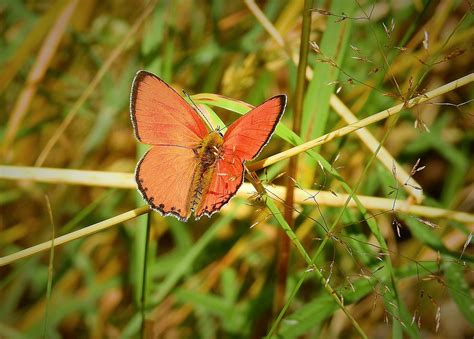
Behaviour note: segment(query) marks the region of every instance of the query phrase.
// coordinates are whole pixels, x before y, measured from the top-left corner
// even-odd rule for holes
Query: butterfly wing
[[[268,142],[284,112],[286,105],[286,95],[280,95],[271,98],[266,101],[238,119],[228,128],[224,138],[224,147],[233,151],[237,157],[244,161],[254,159]]]
[[[150,149],[142,158],[139,162],[136,169],[135,175],[139,190],[144,198],[152,208],[158,211],[165,216],[172,215],[183,221],[187,220],[190,214],[190,199],[189,195],[197,163],[197,159],[192,149],[180,147],[164,146],[155,146]]]
[[[243,162],[230,151],[224,149],[223,159],[218,160],[209,188],[203,197],[195,212],[195,216],[197,220],[203,215],[211,216],[214,213],[221,209],[235,194],[242,184],[244,172]]]
[[[206,126],[195,110],[175,91],[159,78],[151,73],[144,71],[138,71],[133,82],[130,105],[131,118],[134,128],[134,133],[138,140],[146,144],[155,145],[177,145],[185,147],[195,147],[208,133]]]
[[[222,157],[217,163],[216,169],[207,192],[204,196],[195,213],[196,219],[204,215],[210,216],[228,202],[235,194],[242,184],[244,173],[244,161],[252,159],[256,157],[269,140],[286,107],[286,95],[280,95],[271,98],[266,101],[238,119],[228,128],[224,137]]]

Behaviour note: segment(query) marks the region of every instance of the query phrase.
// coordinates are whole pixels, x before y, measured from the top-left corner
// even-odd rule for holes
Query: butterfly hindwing
[[[194,109],[175,91],[157,76],[145,71],[139,71],[136,75],[132,87],[130,110],[135,134],[138,140],[146,144],[155,145],[169,145],[189,147],[195,147],[208,133],[206,126]]]
[[[234,196],[242,184],[244,172],[243,162],[231,152],[224,149],[223,158],[217,161],[214,173],[208,189],[197,209],[195,212],[195,217],[199,218],[203,215],[211,216],[211,215],[219,210]]]
[[[189,217],[190,211],[189,193],[191,189],[194,174],[198,163],[193,151],[187,148],[167,146],[155,146],[150,149],[142,158],[137,166],[135,175],[139,190],[144,198],[152,208],[158,211],[163,215],[173,215],[181,220],[185,221]]]

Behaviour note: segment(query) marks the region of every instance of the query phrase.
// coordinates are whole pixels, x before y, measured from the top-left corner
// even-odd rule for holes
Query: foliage
[[[424,336],[465,337],[474,335],[472,277],[473,188],[472,42],[474,22],[472,5],[466,1],[419,2],[313,1],[309,41],[301,41],[303,1],[234,2],[176,1],[115,2],[50,0],[1,2],[0,7],[0,103],[6,113],[0,116],[0,260],[56,236],[66,236],[107,219],[115,227],[0,266],[0,337],[18,338],[29,337],[149,337],[344,337],[348,336],[419,337]],[[128,111],[130,84],[138,69],[154,72],[177,89],[185,89],[216,125],[223,126],[274,94],[287,93],[290,102],[273,138],[255,163],[247,164],[267,190],[249,195],[250,185],[215,216],[185,223],[153,213],[121,214],[145,204],[132,188],[131,174],[145,147],[134,140]],[[7,180],[11,174],[41,173],[28,167],[8,168],[4,165],[47,167],[82,170],[61,178],[36,174],[35,180]],[[310,45],[307,79],[298,78],[297,65],[301,43]],[[281,270],[281,236],[291,239],[288,273]],[[295,187],[292,223],[283,217],[287,187]],[[293,116],[298,105],[302,108],[301,134],[293,133]],[[300,157],[294,178],[287,174],[288,157]],[[297,102],[295,91],[300,81],[306,81],[303,102]],[[283,305],[278,301],[277,288],[285,290]]]

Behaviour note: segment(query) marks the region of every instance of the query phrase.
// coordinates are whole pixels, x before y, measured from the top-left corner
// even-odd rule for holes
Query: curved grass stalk
[[[409,100],[405,103],[399,104],[374,114],[366,118],[357,121],[317,138],[289,149],[288,150],[258,161],[247,164],[248,169],[255,171],[274,164],[279,161],[284,160],[292,156],[306,151],[310,149],[351,133],[375,123],[386,119],[399,113],[404,109],[412,108],[416,105],[424,103],[436,97],[447,93],[458,88],[469,84],[474,81],[474,72],[470,74]],[[236,112],[243,113],[247,111],[251,108],[248,104],[243,105],[240,101],[209,93],[203,93],[201,94],[193,95],[193,99],[203,104],[225,108]],[[340,110],[344,110],[348,107],[343,107],[339,104],[340,100],[330,99],[334,104],[338,102],[335,109]],[[280,125],[275,132],[278,134]],[[222,103],[228,100],[233,102]],[[404,184],[405,180],[400,183]]]
[[[408,193],[409,195],[414,197],[417,203],[424,201],[424,195],[422,190],[415,187],[421,187],[410,175],[392,156],[386,149],[385,147],[379,147],[379,142],[366,128],[362,128],[354,131],[354,132],[363,142],[372,153],[375,154],[384,167],[390,170],[394,169],[396,174],[396,179]],[[358,120],[356,117],[350,110],[336,95],[332,95],[330,99],[330,103],[333,108],[348,124],[358,123]],[[409,180],[413,182],[413,185],[405,185]]]
[[[402,103],[358,121],[300,145],[294,147],[288,150],[253,163],[248,165],[249,170],[255,171],[271,165],[295,155],[301,153],[328,142],[334,139],[348,134],[374,123],[388,118],[398,113],[403,110],[428,101],[438,96],[468,84],[474,81],[474,72],[461,78],[444,85],[438,88],[416,97],[410,100],[406,103]]]

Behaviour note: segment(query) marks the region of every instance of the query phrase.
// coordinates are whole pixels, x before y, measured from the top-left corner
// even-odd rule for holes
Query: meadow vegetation
[[[29,0],[0,2],[0,290],[0,338],[105,338],[128,337],[165,338],[320,337],[464,338],[474,336],[473,268],[474,194],[473,148],[474,144],[473,64],[474,10],[470,1],[231,1],[168,1]],[[217,126],[225,126],[271,96],[286,92],[289,104],[273,138],[256,161],[247,164],[250,179],[231,202],[211,218],[182,222],[150,211],[137,192],[133,174],[137,161],[148,147],[135,140],[129,114],[130,87],[135,73],[142,69],[153,72],[179,91],[184,89]]]

